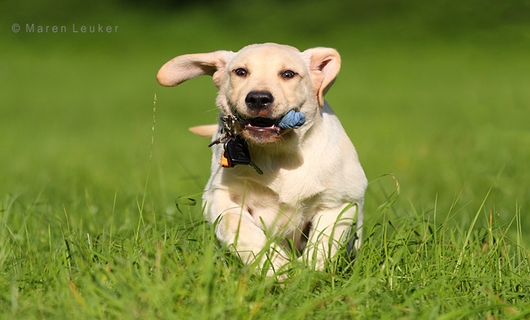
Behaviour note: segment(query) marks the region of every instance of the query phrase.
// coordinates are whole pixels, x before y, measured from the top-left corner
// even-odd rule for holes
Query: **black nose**
[[[268,91],[252,91],[247,94],[247,95],[245,99],[246,104],[248,108],[256,110],[264,109],[270,106],[274,100],[274,98],[272,94]]]

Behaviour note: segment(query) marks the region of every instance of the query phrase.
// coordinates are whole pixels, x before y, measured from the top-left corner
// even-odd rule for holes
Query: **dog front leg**
[[[352,227],[355,223],[357,238],[355,245],[356,250],[360,245],[360,241],[362,218],[362,205],[356,205],[349,207],[350,203],[338,208],[330,209],[323,209],[318,212],[312,221],[307,245],[301,258],[306,260],[308,264],[313,266],[318,270],[323,270],[325,266],[325,262],[336,257],[338,251],[342,248],[351,247],[351,242],[348,246],[348,239],[355,236],[352,232]]]
[[[209,197],[210,200],[207,212],[210,221],[215,224],[215,232],[217,239],[236,253],[244,263],[248,265],[256,262],[260,269],[267,268],[267,274],[271,276],[288,262],[282,249],[265,234],[264,227],[257,223],[245,207],[230,200],[229,191],[217,190]]]

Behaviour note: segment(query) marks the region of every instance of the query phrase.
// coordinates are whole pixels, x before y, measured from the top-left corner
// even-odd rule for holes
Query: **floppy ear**
[[[212,75],[214,83],[218,88],[220,84],[219,79],[220,75],[219,71],[224,69],[228,61],[232,58],[234,54],[233,52],[221,50],[209,53],[188,54],[176,57],[164,64],[157,73],[157,81],[164,86],[175,86],[187,80],[203,75]]]
[[[324,96],[333,83],[340,69],[341,61],[339,53],[336,50],[331,48],[317,47],[305,51],[301,54],[309,61],[309,66],[314,87],[315,88],[318,101],[320,107],[324,107]]]

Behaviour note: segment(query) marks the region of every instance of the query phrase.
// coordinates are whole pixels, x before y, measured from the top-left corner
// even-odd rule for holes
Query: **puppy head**
[[[269,43],[247,46],[236,53],[228,51],[218,51],[210,53],[194,54],[179,56],[166,63],[157,74],[157,81],[164,86],[175,86],[189,79],[202,75],[212,75],[214,84],[220,89],[216,101],[223,115],[235,115],[239,120],[239,130],[245,139],[252,143],[267,144],[294,137],[297,134],[303,134],[311,127],[318,113],[318,109],[324,105],[324,95],[332,84],[340,68],[340,56],[333,48],[314,48],[301,52],[295,48],[288,46]],[[291,109],[306,114],[306,122],[299,130],[283,129],[278,126],[279,122]]]

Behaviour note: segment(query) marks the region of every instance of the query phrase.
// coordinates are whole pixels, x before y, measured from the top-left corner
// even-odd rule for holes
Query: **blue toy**
[[[297,112],[293,110],[290,110],[281,120],[278,125],[280,128],[285,129],[297,129],[305,123],[306,115],[302,112]]]

